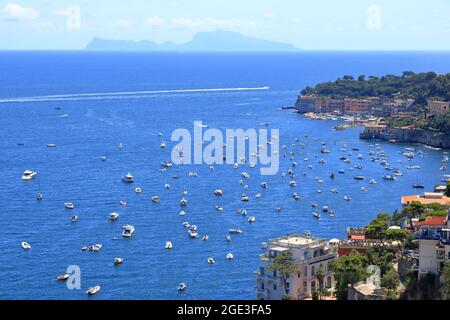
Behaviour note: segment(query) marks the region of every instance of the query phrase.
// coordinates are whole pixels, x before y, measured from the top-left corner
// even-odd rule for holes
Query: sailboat
[[[416,184],[415,184],[411,187],[419,189],[424,189],[425,187],[424,185],[419,183],[418,181],[418,177],[417,180]]]

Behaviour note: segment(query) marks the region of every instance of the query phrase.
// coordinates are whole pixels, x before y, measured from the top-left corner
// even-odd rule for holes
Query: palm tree
[[[315,274],[315,276],[317,279],[319,283],[318,298],[320,301],[322,297],[322,296],[324,292],[323,287],[324,287],[323,282],[325,275],[324,268],[323,270],[322,264],[317,270]]]

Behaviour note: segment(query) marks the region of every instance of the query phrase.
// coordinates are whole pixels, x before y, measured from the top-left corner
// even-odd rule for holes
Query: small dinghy
[[[120,202],[119,200],[119,203],[122,208],[127,206],[127,202],[125,200],[121,200]]]
[[[226,256],[227,261],[228,260],[232,260],[234,257],[232,253],[228,253]]]
[[[70,278],[70,274],[67,273],[62,275],[57,276],[56,280],[59,281],[66,281]]]
[[[124,259],[119,257],[116,257],[114,260],[114,265],[121,265],[123,263]]]
[[[154,196],[151,198],[152,202],[156,203],[160,203],[160,197],[158,196]]]
[[[128,183],[132,183],[134,182],[134,178],[132,174],[130,173],[125,174],[122,178],[122,181]]]
[[[213,258],[211,257],[209,258],[208,258],[207,262],[208,260],[208,264],[214,264],[215,262]]]
[[[97,294],[101,289],[101,288],[98,284],[97,286],[91,287],[85,292],[90,296]]]
[[[183,207],[187,206],[187,200],[184,198],[183,197],[180,201],[180,205]]]
[[[207,235],[203,236],[202,239],[203,241],[207,241],[209,238],[209,236]]]
[[[214,194],[217,196],[222,196],[223,195],[223,191],[220,189],[218,189],[214,191]]]
[[[192,229],[188,231],[189,236],[192,238],[197,238],[198,236],[198,235],[197,231],[196,231]]]
[[[255,222],[256,220],[256,218],[252,216],[248,218],[248,222],[251,223]]]
[[[66,209],[74,209],[74,204],[70,202],[64,204]]]
[[[166,249],[172,249],[173,247],[172,242],[168,241],[168,243],[167,241],[164,247]]]
[[[129,225],[125,225],[121,228],[123,228],[122,235],[123,237],[128,238],[132,237],[134,234],[135,230],[134,226],[127,224]]]
[[[31,245],[29,243],[24,241],[24,242],[21,243],[21,247],[25,250],[29,250],[31,249]]]
[[[39,192],[36,197],[37,200],[39,201],[43,199],[43,194],[40,192]]]
[[[71,221],[72,223],[76,223],[78,219],[78,216],[75,215],[71,217]]]
[[[180,283],[177,289],[179,291],[184,291],[186,288],[187,287],[185,283],[183,282],[181,283]]]
[[[232,234],[242,234],[243,231],[241,229],[237,228],[231,228],[233,229],[229,229],[229,233]]]
[[[113,212],[109,214],[109,219],[112,221],[114,221],[118,219],[119,215],[118,213],[114,212]]]
[[[142,189],[140,187],[136,187],[138,188],[135,188],[135,193],[139,194],[142,193]]]

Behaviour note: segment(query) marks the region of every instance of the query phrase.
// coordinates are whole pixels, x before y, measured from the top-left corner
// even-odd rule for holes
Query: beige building
[[[433,115],[437,115],[446,113],[449,109],[449,102],[443,101],[433,101],[429,100],[428,103],[427,109],[429,113]]]
[[[259,271],[255,272],[256,284],[256,298],[259,300],[280,300],[287,294],[293,299],[305,299],[310,298],[313,292],[319,290],[319,281],[316,276],[317,271],[321,266],[324,271],[324,278],[322,284],[322,288],[330,289],[334,288],[334,282],[333,273],[330,268],[329,264],[336,259],[337,253],[335,249],[329,246],[328,242],[323,239],[309,236],[293,235],[270,240],[268,247],[267,253],[260,256],[261,267]],[[271,264],[274,258],[282,254],[287,251],[291,251],[294,260],[298,265],[298,272],[288,277],[286,288],[285,288],[282,280],[277,271],[269,271],[267,266]]]

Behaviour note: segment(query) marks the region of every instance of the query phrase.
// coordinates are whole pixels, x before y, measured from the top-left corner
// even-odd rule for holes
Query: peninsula
[[[450,148],[450,74],[439,75],[433,72],[417,73],[406,71],[401,76],[389,75],[379,77],[371,76],[366,79],[365,75],[361,75],[356,79],[352,76],[347,75],[332,82],[321,83],[313,87],[308,87],[301,91],[295,106],[298,112],[304,114],[329,114],[371,119],[366,124],[364,131],[360,135],[361,139],[381,139],[396,142],[421,143],[438,148]]]

